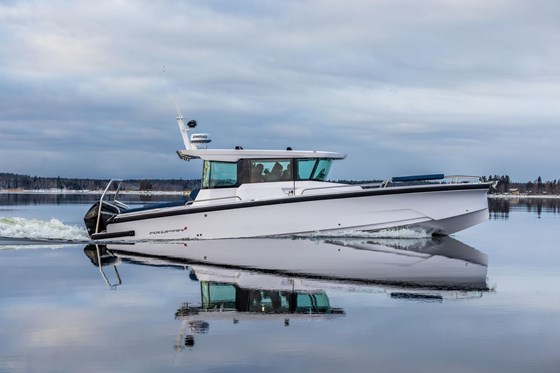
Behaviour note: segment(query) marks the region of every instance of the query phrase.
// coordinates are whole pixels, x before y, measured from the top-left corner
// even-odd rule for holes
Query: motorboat
[[[448,235],[488,220],[487,193],[492,184],[471,176],[437,174],[393,177],[383,181],[359,185],[329,181],[328,176],[333,163],[344,159],[347,155],[335,152],[295,150],[289,147],[284,150],[266,150],[244,149],[240,146],[230,149],[207,149],[211,137],[205,133],[189,133],[198,126],[193,119],[185,125],[183,116],[177,118],[185,149],[177,151],[179,158],[186,161],[201,160],[203,164],[200,188],[192,191],[186,201],[131,207],[118,200],[121,180],[111,180],[99,200],[89,210],[83,218],[91,239],[148,240],[211,239],[263,237],[294,235],[339,235],[359,231],[374,231],[407,227],[418,227],[434,235]]]

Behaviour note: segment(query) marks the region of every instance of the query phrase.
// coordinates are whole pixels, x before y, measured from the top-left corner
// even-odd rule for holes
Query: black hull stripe
[[[131,231],[116,232],[110,233],[95,233],[90,236],[91,239],[97,240],[113,238],[126,237],[135,236],[135,231],[131,230]]]
[[[383,188],[354,192],[335,194],[303,196],[296,196],[279,199],[259,201],[243,202],[225,205],[208,206],[198,207],[191,207],[179,210],[152,212],[147,212],[146,214],[131,216],[117,216],[110,221],[109,224],[151,219],[157,218],[191,214],[253,207],[305,202],[325,200],[353,198],[387,195],[391,195],[448,191],[473,190],[488,190],[492,184],[486,183],[479,184],[451,184],[428,186],[409,187],[400,189],[388,188]]]

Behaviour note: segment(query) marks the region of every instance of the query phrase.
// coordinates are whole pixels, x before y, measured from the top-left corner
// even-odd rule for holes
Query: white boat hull
[[[421,227],[432,233],[448,235],[488,220],[487,184],[450,185],[407,187],[368,190],[336,195],[320,195],[308,197],[295,196],[276,199],[231,202],[222,204],[199,206],[195,204],[119,214],[107,225],[106,234],[119,239],[144,240],[209,239],[263,237],[280,235],[335,234],[357,231],[365,231],[414,226]],[[133,232],[132,236],[118,235],[123,232]]]

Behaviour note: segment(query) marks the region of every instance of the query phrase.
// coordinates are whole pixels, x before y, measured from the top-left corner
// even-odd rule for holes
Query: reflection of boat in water
[[[126,254],[145,257],[144,262],[164,259],[169,262],[212,265],[233,268],[253,269],[263,272],[279,273],[300,276],[343,280],[425,286],[438,286],[448,288],[462,288],[469,287],[479,289],[485,285],[486,278],[487,256],[473,248],[450,237],[438,237],[438,238],[407,240],[339,238],[325,239],[253,239],[209,240],[170,242],[115,243],[104,246],[108,251],[121,257]]]
[[[84,250],[95,265],[115,265],[123,262],[149,266],[164,266],[190,270],[191,279],[200,282],[201,298],[184,303],[174,315],[184,323],[176,348],[195,343],[193,335],[208,332],[212,320],[232,320],[233,324],[245,320],[278,320],[288,327],[290,320],[302,318],[336,318],[345,315],[344,309],[331,306],[327,291],[378,293],[388,294],[391,298],[438,302],[448,299],[480,297],[486,289],[487,255],[448,236],[436,239],[408,240],[353,239],[339,238],[328,240],[290,239],[251,239],[188,241],[172,243],[151,242],[130,244],[89,245]],[[115,266],[119,284],[121,281]],[[187,329],[191,332],[184,337]]]
[[[160,239],[210,239],[264,237],[283,235],[306,234],[317,232],[337,234],[350,231],[371,231],[399,227],[418,226],[436,234],[448,235],[488,220],[487,192],[491,185],[471,176],[437,174],[393,177],[383,182],[360,185],[328,182],[328,175],[333,162],[344,159],[346,154],[322,151],[278,150],[244,150],[241,146],[234,149],[203,149],[198,146],[210,141],[206,134],[194,134],[189,138],[187,131],[196,127],[196,121],[190,121],[187,129],[181,116],[178,121],[186,148],[177,152],[182,160],[203,160],[203,170],[200,190],[192,191],[190,200],[132,208],[114,198],[112,202],[103,199],[113,184],[108,185],[100,200],[90,208],[83,220],[92,239],[120,238],[129,240]]]

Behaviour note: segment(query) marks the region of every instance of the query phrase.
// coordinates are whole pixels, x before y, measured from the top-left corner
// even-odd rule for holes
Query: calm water
[[[281,240],[230,240],[160,244],[91,246],[84,243],[53,246],[42,244],[24,245],[5,241],[0,252],[0,372],[129,371],[200,371],[223,372],[261,371],[274,372],[294,371],[467,372],[560,372],[560,228],[558,201],[492,201],[490,221],[445,239],[379,237]],[[0,231],[16,237],[40,238],[46,232],[80,241],[82,216],[95,197],[0,195]],[[166,258],[154,257],[153,252],[165,253]]]

